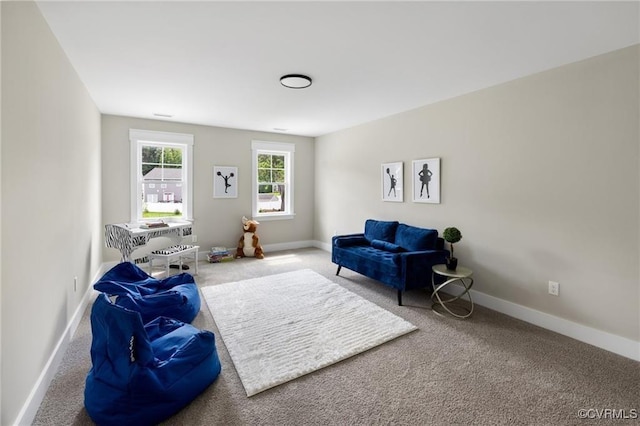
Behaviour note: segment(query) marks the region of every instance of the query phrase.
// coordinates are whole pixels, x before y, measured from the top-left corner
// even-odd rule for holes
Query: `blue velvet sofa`
[[[436,264],[444,264],[446,259],[449,255],[449,251],[444,249],[444,240],[438,236],[438,230],[415,227],[394,221],[381,221],[369,219],[365,223],[364,233],[335,236],[332,239],[332,262],[339,266],[335,275],[339,275],[341,268],[344,267],[397,289],[398,304],[402,306],[402,292],[406,290],[431,286],[432,266]]]

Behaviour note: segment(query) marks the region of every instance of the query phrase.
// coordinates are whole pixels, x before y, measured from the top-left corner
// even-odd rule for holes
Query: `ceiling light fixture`
[[[298,74],[289,74],[281,77],[280,81],[282,85],[288,88],[297,89],[301,89],[309,87],[312,83],[312,79],[306,75]]]
[[[154,116],[161,117],[170,118],[174,116],[170,114],[160,113],[153,113]]]

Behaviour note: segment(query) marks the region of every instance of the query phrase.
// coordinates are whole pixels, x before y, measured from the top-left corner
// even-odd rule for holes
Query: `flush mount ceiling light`
[[[289,74],[279,78],[282,85],[288,88],[297,89],[301,89],[311,86],[312,82],[311,78],[305,75],[297,74]]]

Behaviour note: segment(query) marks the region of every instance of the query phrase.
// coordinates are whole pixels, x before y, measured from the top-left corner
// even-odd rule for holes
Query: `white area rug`
[[[248,396],[253,395],[362,352],[417,329],[414,325],[332,282],[309,269],[201,288],[203,295],[218,327]]]

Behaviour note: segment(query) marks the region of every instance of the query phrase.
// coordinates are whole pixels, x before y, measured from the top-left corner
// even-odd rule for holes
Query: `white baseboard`
[[[306,248],[313,247],[317,247],[318,241],[306,240],[301,241],[297,241],[284,243],[278,243],[272,244],[262,245],[263,250],[265,253]],[[198,260],[207,260],[207,256],[208,250],[203,250],[201,249],[198,254]],[[227,248],[230,253],[235,254],[237,247]]]
[[[284,243],[278,243],[272,244],[262,245],[263,251],[266,253],[282,251],[287,250],[292,250],[312,247],[316,247],[315,241],[309,240],[304,240],[302,241],[296,241]],[[206,255],[209,251],[200,249],[198,258],[206,261]],[[230,253],[235,254],[238,247],[226,248]]]
[[[326,243],[316,240],[315,240],[311,243],[313,243],[313,247],[318,248],[330,253],[331,251],[331,243]]]
[[[477,291],[471,290],[474,303],[549,330],[634,360],[640,362],[640,343],[633,340],[599,330],[524,306],[488,295]]]
[[[103,263],[96,273],[66,327],[25,402],[16,419],[14,425],[24,425],[32,423],[42,402],[50,384],[58,369],[71,339],[75,332],[83,316],[85,310],[97,293],[93,290],[93,285],[108,269],[108,264]]]
[[[305,248],[313,247],[313,240],[304,240],[302,241],[296,241],[292,242],[263,245],[263,251],[266,253],[279,251],[300,249]]]

